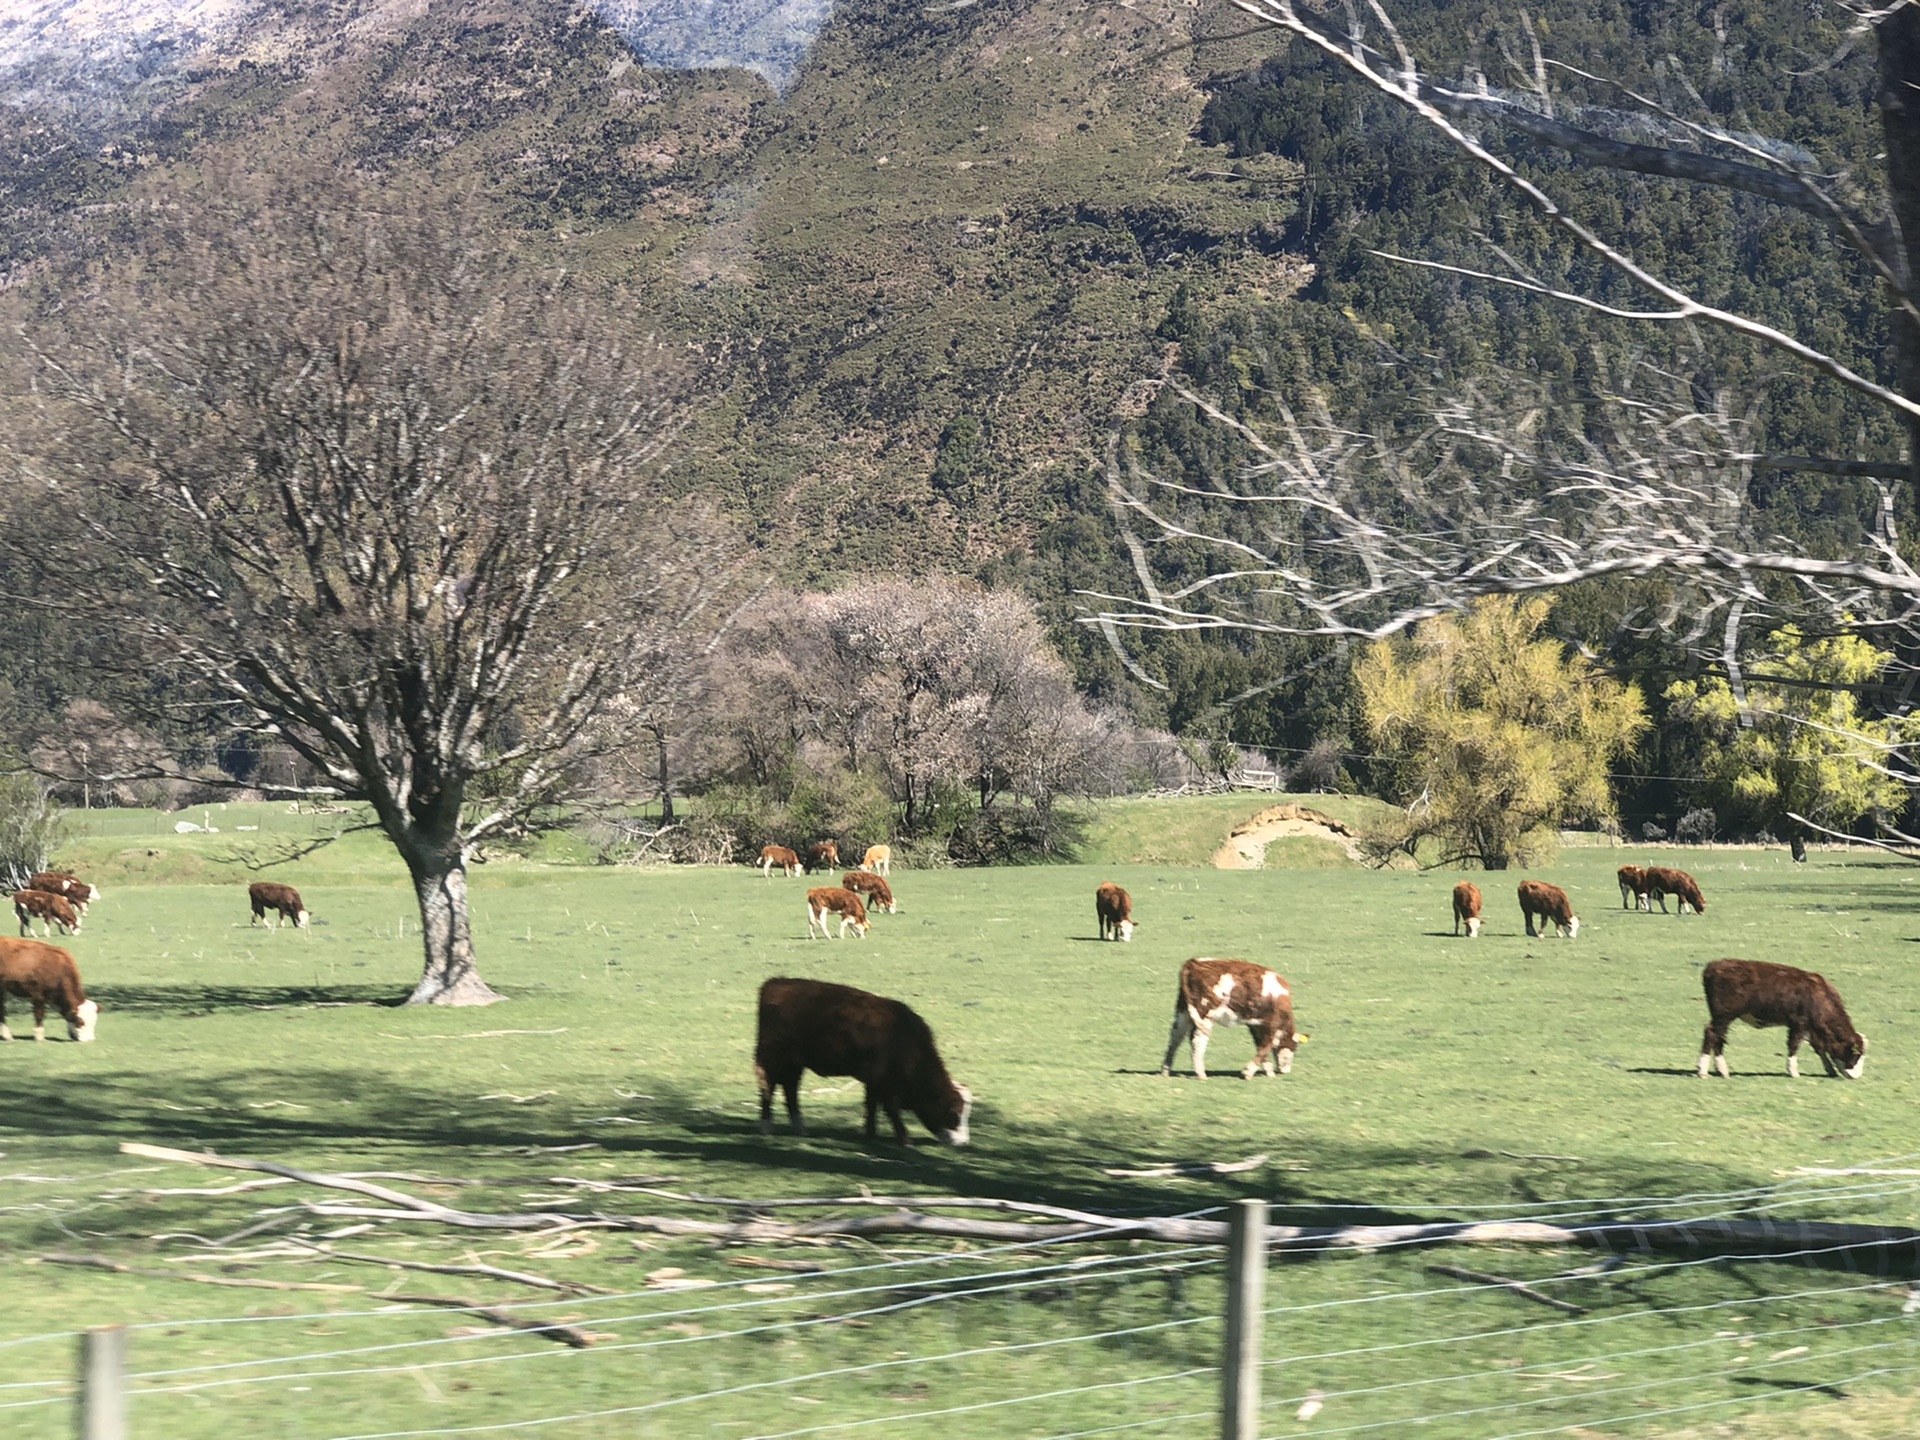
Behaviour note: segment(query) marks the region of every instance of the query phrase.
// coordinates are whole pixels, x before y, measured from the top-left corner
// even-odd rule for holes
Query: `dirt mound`
[[[1311,808],[1293,802],[1266,809],[1235,826],[1226,841],[1214,854],[1211,862],[1215,869],[1253,869],[1262,867],[1268,845],[1279,839],[1292,836],[1307,836],[1329,840],[1341,846],[1352,860],[1362,859],[1349,827],[1344,823]]]

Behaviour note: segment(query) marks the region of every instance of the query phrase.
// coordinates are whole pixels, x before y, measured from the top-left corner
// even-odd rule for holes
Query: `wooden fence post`
[[[78,1440],[127,1440],[126,1407],[126,1363],[128,1332],[125,1326],[115,1325],[90,1328],[82,1333],[80,1352],[80,1390],[78,1412]]]
[[[1222,1368],[1223,1399],[1221,1440],[1258,1440],[1261,1387],[1261,1347],[1268,1205],[1265,1200],[1247,1199],[1235,1203],[1229,1223],[1227,1267],[1227,1305],[1225,1347]]]

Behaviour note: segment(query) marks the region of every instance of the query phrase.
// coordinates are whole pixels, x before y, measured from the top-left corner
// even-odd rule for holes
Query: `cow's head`
[[[1123,942],[1130,942],[1137,924],[1129,919],[1122,919],[1118,925],[1118,938]]]
[[[1577,937],[1580,922],[1578,916],[1572,916],[1565,927],[1565,934],[1567,939],[1572,940]]]
[[[944,1126],[932,1124],[928,1125],[941,1142],[950,1146],[959,1147],[968,1144],[970,1139],[969,1122],[972,1100],[971,1094],[967,1087],[957,1084],[953,1087],[958,1103],[957,1113],[950,1124]]]
[[[303,908],[298,910],[295,922],[297,928],[307,928],[310,918],[310,912]]]
[[[1476,916],[1468,918],[1466,922],[1468,938],[1478,938],[1482,921],[1480,917]]]
[[[1840,1074],[1849,1079],[1860,1079],[1862,1074],[1867,1043],[1865,1037],[1854,1034],[1844,1041],[1833,1053],[1831,1058],[1838,1068]]]
[[[71,1019],[68,1024],[70,1039],[78,1043],[90,1043],[96,1039],[99,1008],[96,1002],[86,999],[77,1008],[75,1014],[76,1024]]]

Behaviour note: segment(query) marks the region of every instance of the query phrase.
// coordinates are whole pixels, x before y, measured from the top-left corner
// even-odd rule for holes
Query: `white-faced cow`
[[[861,862],[861,867],[864,871],[890,877],[890,867],[891,851],[889,845],[881,844],[868,847]]]
[[[70,872],[45,871],[34,874],[23,888],[60,895],[73,905],[77,913],[84,914],[86,907],[102,895],[100,890],[81,881]]]
[[[909,1143],[900,1110],[909,1108],[940,1141],[951,1146],[965,1145],[969,1140],[970,1092],[950,1079],[927,1023],[905,1003],[848,986],[809,979],[772,978],[760,990],[754,1068],[759,1093],[762,1133],[772,1133],[772,1092],[782,1089],[792,1132],[806,1134],[798,1099],[798,1084],[805,1069],[824,1076],[850,1076],[865,1085],[865,1135],[876,1137],[876,1110],[884,1109],[893,1127],[896,1143]]]
[[[1648,897],[1648,871],[1645,867],[1625,865],[1618,868],[1617,877],[1622,897],[1622,907],[1627,909],[1650,910],[1651,906]]]
[[[877,874],[865,871],[857,870],[844,873],[841,880],[842,888],[861,896],[867,907],[889,913],[897,913],[897,907],[888,881]]]
[[[1107,881],[1096,889],[1096,913],[1100,939],[1129,942],[1136,928],[1131,916],[1131,900],[1128,892],[1116,884]]]
[[[1705,902],[1700,887],[1692,876],[1681,870],[1664,867],[1651,867],[1645,873],[1650,910],[1652,901],[1658,901],[1662,914],[1667,912],[1666,897],[1670,895],[1675,896],[1677,913],[1685,914],[1689,906],[1698,914],[1704,914]]]
[[[58,924],[65,934],[77,934],[81,925],[81,918],[75,907],[62,896],[31,889],[26,889],[15,893],[13,899],[22,937],[30,935],[32,919],[41,920],[43,935],[50,939],[53,925]]]
[[[773,868],[780,868],[786,876],[791,877],[801,874],[801,860],[797,853],[787,847],[775,845],[767,845],[762,850],[760,860],[763,876],[769,878]]]
[[[859,896],[842,887],[818,887],[808,891],[807,896],[809,940],[817,924],[821,938],[831,938],[829,931],[830,917],[837,914],[840,918],[839,938],[844,938],[850,925],[858,936],[865,938],[870,924],[864,904]]]
[[[1803,1041],[1810,1043],[1831,1077],[1857,1079],[1862,1073],[1867,1042],[1854,1028],[1837,991],[1821,974],[1779,964],[1730,958],[1708,963],[1701,977],[1710,1017],[1704,1033],[1697,1074],[1705,1079],[1711,1061],[1724,1079],[1730,1074],[1723,1051],[1729,1027],[1738,1019],[1757,1027],[1787,1027],[1788,1075],[1798,1078],[1797,1052]]]
[[[86,997],[76,962],[69,951],[37,940],[0,937],[0,1042],[14,1039],[6,1023],[5,1002],[8,995],[24,999],[32,1007],[35,1041],[45,1041],[44,1013],[50,1006],[67,1021],[70,1039],[83,1044],[96,1038],[99,1007]]]
[[[265,920],[269,929],[276,928],[276,922],[267,915],[270,910],[297,928],[305,928],[311,918],[297,890],[290,886],[274,882],[254,882],[249,889],[252,916],[250,926]]]
[[[1518,894],[1527,936],[1546,935],[1549,920],[1557,932],[1569,940],[1576,938],[1580,922],[1573,912],[1569,898],[1561,888],[1544,882],[1529,880],[1519,883]],[[1543,922],[1539,930],[1535,928],[1536,915]]]
[[[1180,970],[1172,1028],[1161,1074],[1168,1077],[1179,1044],[1190,1037],[1195,1077],[1206,1080],[1204,1058],[1214,1025],[1248,1025],[1255,1045],[1255,1056],[1242,1070],[1242,1079],[1251,1079],[1263,1066],[1269,1076],[1289,1073],[1297,1047],[1308,1037],[1296,1034],[1290,993],[1283,979],[1273,971],[1244,960],[1198,957],[1188,960]]]
[[[1457,937],[1464,921],[1467,936],[1475,939],[1481,930],[1482,896],[1478,886],[1471,882],[1463,881],[1455,885],[1452,895],[1454,923],[1453,933]]]

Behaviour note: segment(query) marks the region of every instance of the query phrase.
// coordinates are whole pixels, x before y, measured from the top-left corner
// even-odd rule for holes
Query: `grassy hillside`
[[[1218,1313],[1211,1271],[942,1300],[865,1322],[726,1338],[753,1316],[690,1314],[702,1297],[639,1291],[656,1270],[737,1283],[741,1253],[848,1265],[934,1253],[989,1267],[1040,1262],[931,1247],[713,1250],[695,1242],[586,1233],[564,1243],[387,1226],[330,1242],[356,1254],[520,1268],[604,1285],[625,1298],[568,1297],[558,1311],[619,1339],[585,1351],[494,1333],[458,1314],[389,1309],[378,1291],[540,1299],[504,1282],[388,1272],[281,1244],[297,1222],[314,1238],[354,1223],[292,1214],[221,1262],[195,1255],[205,1241],[245,1229],[295,1193],[156,1194],[234,1181],[117,1156],[122,1139],[209,1149],[306,1166],[483,1181],[429,1192],[472,1210],[580,1202],[553,1178],[639,1178],[661,1190],[754,1196],[959,1191],[1125,1212],[1203,1210],[1244,1194],[1270,1196],[1284,1220],[1532,1212],[1591,1197],[1725,1193],[1909,1151],[1920,1064],[1898,1039],[1920,1023],[1906,958],[1920,881],[1909,868],[1822,855],[1805,867],[1750,852],[1689,852],[1711,902],[1698,919],[1620,912],[1611,852],[1586,851],[1546,873],[1573,893],[1585,923],[1576,943],[1525,939],[1508,890],[1489,889],[1489,935],[1472,943],[1445,934],[1450,874],[1222,872],[1158,865],[903,873],[901,909],[862,943],[805,940],[798,884],[740,869],[637,871],[485,867],[474,880],[481,964],[510,1002],[482,1013],[394,1010],[419,967],[411,899],[380,875],[293,869],[321,923],[306,932],[249,930],[232,884],[118,884],[71,943],[103,1008],[99,1044],[1,1047],[11,1102],[0,1124],[0,1274],[10,1298],[0,1342],[111,1320],[169,1321],[134,1338],[141,1373],[423,1341],[431,1347],[276,1365],[274,1381],[231,1370],[141,1381],[136,1423],[179,1440],[231,1432],[308,1439],[674,1403],[630,1422],[633,1435],[772,1433],[1205,1368],[1218,1348],[1213,1321],[1095,1346],[985,1355],[832,1384],[783,1377]],[[1557,1286],[1592,1312],[1570,1317],[1425,1273],[1434,1256],[1382,1254],[1277,1268],[1271,1304],[1317,1307],[1277,1327],[1269,1353],[1303,1357],[1275,1370],[1273,1395],[1329,1392],[1328,1423],[1392,1426],[1458,1409],[1422,1431],[1467,1440],[1489,1434],[1486,1404],[1514,1431],[1725,1401],[1738,1414],[1773,1394],[1814,1433],[1895,1436],[1909,1411],[1876,1397],[1913,1394],[1910,1325],[1862,1360],[1905,1297],[1869,1276],[1768,1265],[1647,1267]],[[861,1142],[857,1086],[826,1078],[805,1087],[812,1138],[759,1137],[748,1060],[755,986],[775,973],[818,974],[902,996],[930,1018],[954,1072],[977,1092],[974,1144],[962,1152]],[[1696,1080],[1700,963],[1728,952],[1816,966],[1836,982],[1873,1045],[1863,1082],[1784,1078],[1779,1032],[1740,1031],[1729,1046],[1732,1082]],[[1241,1084],[1244,1033],[1215,1039],[1212,1083],[1159,1079],[1174,969],[1191,953],[1244,954],[1282,970],[1310,1036],[1290,1078]],[[1171,1417],[1211,1408],[1214,1383],[1203,1373],[1141,1389],[1071,1396],[931,1421],[942,1436],[1050,1435],[1144,1420],[1170,1434],[1205,1433]],[[1871,1181],[1817,1215],[1920,1225],[1920,1202],[1902,1181]],[[781,1274],[759,1299],[769,1324],[890,1302],[814,1299],[819,1283]],[[1109,877],[1129,886],[1143,927],[1130,946],[1095,941],[1089,891]],[[59,1380],[67,1341],[0,1347],[0,1386]],[[1241,1174],[1173,1181],[1113,1176],[1109,1170],[1257,1155],[1267,1162]],[[1561,1273],[1581,1257],[1495,1248],[1462,1262],[1523,1279]],[[362,1288],[277,1294],[188,1283],[175,1273]],[[69,1432],[53,1405],[10,1413],[6,1433],[36,1440]],[[48,1253],[92,1253],[162,1275],[114,1275],[35,1261]],[[591,1201],[611,1211],[673,1211],[663,1195],[610,1192]],[[582,1440],[608,1431],[585,1420],[539,1432]],[[676,1397],[764,1382],[773,1388],[678,1404]],[[181,1321],[243,1314],[254,1323],[202,1328]]]

